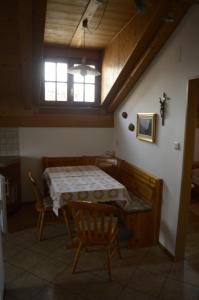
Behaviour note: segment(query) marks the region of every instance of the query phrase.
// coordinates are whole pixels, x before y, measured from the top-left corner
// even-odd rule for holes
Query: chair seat
[[[45,209],[52,209],[53,207],[53,201],[51,197],[47,196],[48,197],[44,197],[43,200],[43,204]]]

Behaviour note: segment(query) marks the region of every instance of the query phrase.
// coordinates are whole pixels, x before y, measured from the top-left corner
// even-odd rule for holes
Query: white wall
[[[107,150],[112,151],[113,149],[113,128],[19,128],[19,142],[21,161],[22,194],[22,201],[28,202],[29,201],[33,201],[33,196],[27,178],[27,172],[30,168],[37,179],[41,179],[42,169],[41,158],[44,156],[71,156],[94,155],[103,155]]]
[[[199,36],[198,32],[199,24],[199,5],[194,5],[185,17],[180,25],[156,58],[149,67],[125,101],[119,108],[115,114],[115,130],[114,134],[116,155],[163,179],[164,183],[160,233],[160,242],[174,255],[179,204],[184,142],[185,119],[186,113],[188,80],[199,75]],[[136,112],[153,112],[158,114],[157,135],[157,142],[153,144],[136,139],[136,133],[128,131],[128,124],[132,122],[136,125]],[[162,127],[159,112],[160,107],[159,100],[164,91],[170,98],[167,107],[167,114],[164,127]],[[180,142],[181,147],[180,151],[174,150],[174,141]],[[120,116],[123,111],[128,112],[128,118],[124,119]]]
[[[197,128],[195,132],[195,141],[194,156],[194,161],[199,161],[199,128]]]

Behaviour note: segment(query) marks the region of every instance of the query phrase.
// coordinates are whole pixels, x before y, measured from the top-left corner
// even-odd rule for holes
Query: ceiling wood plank
[[[82,22],[84,19],[88,19],[88,24],[99,7],[101,3],[95,0],[90,0],[83,14],[75,32],[71,41],[70,46],[80,47],[82,43],[83,30],[82,27]]]
[[[134,2],[131,0],[122,0],[122,6],[121,4],[121,0],[101,0],[102,3],[98,4],[96,0],[67,0],[63,1],[57,0],[48,0],[47,9],[44,39],[45,43],[63,44],[64,45],[77,47],[81,46],[83,38],[82,29],[82,20],[89,16],[89,29],[86,33],[86,47],[95,48],[105,48],[110,41],[125,25],[136,13]],[[91,18],[90,16],[89,9],[91,12]],[[96,5],[98,6],[96,11]]]

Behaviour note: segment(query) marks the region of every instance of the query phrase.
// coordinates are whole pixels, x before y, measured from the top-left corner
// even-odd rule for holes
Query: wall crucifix
[[[164,126],[165,115],[166,101],[169,100],[169,97],[167,97],[166,93],[163,93],[162,99],[160,96],[159,100],[160,98],[160,114],[162,121],[162,126]]]

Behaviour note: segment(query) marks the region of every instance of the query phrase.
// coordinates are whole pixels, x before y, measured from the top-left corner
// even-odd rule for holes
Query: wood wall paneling
[[[165,44],[184,16],[187,12],[192,3],[188,2],[181,5],[175,7],[174,13],[176,22],[170,23],[162,22],[159,27],[159,31],[151,41],[151,42],[146,50],[138,61],[134,68],[127,77],[126,81],[121,87],[117,94],[112,100],[108,108],[108,111],[113,112],[128,94],[132,89],[135,84],[155,57],[160,50]]]
[[[32,74],[31,75],[32,60],[32,1],[20,0],[8,1],[1,2],[0,19],[1,42],[0,53],[0,96],[1,100],[0,113],[4,115],[9,115],[21,113],[25,109],[30,106],[32,94],[31,96]]]
[[[156,34],[159,28],[161,22],[160,18],[168,11],[169,7],[169,1],[161,1],[159,2],[153,2],[147,13],[143,15],[137,14],[123,31],[112,41],[110,45],[106,48],[102,68],[102,101],[106,104],[110,102],[117,94],[124,83],[128,77],[129,74],[135,66],[138,60],[140,59],[147,48],[151,40]]]
[[[102,59],[103,55],[103,50],[101,49],[90,49],[74,48],[61,45],[49,44],[45,43],[44,45],[43,52],[43,57],[46,58],[59,58],[63,59],[72,58],[82,58],[83,56],[87,58],[86,59],[97,61],[101,64]]]
[[[110,128],[114,127],[114,120],[112,115],[108,114],[104,115],[98,114],[90,114],[86,113],[84,114],[80,113],[74,114],[40,114],[36,114],[26,115],[25,114],[19,115],[2,115],[0,119],[0,127],[82,127],[86,128],[91,127],[95,127]]]
[[[159,3],[159,10],[157,6],[153,16],[151,14],[151,20],[149,25],[145,29],[143,26],[143,35],[142,32],[142,27],[139,25],[139,32],[137,36],[130,31],[131,27],[136,33],[136,28],[140,21],[140,16],[135,17],[121,33],[115,38],[110,45],[106,48],[102,74],[102,99],[103,105],[107,107],[108,111],[113,112],[124,99],[132,89],[134,85],[146,69],[150,63],[175,29],[194,1],[192,0],[181,3],[174,1],[169,1],[166,3]],[[166,16],[172,12],[175,22],[171,23],[164,22],[161,18]],[[142,25],[146,24],[146,20],[142,19]],[[150,26],[152,26],[150,32],[147,32]],[[131,40],[128,46],[128,39]],[[124,31],[126,34],[126,39],[124,39],[125,36]],[[119,46],[123,44],[123,48]],[[148,41],[147,45],[145,42]]]
[[[22,84],[22,94],[23,104],[25,109],[29,109],[31,108],[32,98],[32,1],[22,0],[20,0],[19,5],[19,26],[20,48],[21,63],[22,71],[22,76],[21,80]]]
[[[34,0],[33,3],[33,20],[32,18],[33,26],[33,31],[32,35],[33,43],[33,58],[32,62],[33,62],[32,74],[33,82],[32,81],[33,87],[33,93],[32,95],[33,99],[32,101],[34,106],[34,110],[36,110],[39,104],[40,95],[41,91],[42,69],[43,50],[44,32],[45,21],[46,11],[47,0]]]

